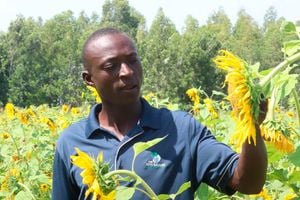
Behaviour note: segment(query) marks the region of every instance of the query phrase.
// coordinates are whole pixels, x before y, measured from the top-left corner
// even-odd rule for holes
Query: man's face
[[[123,34],[116,33],[103,36],[88,45],[86,52],[86,56],[89,66],[88,75],[86,75],[85,79],[88,84],[96,88],[102,99],[103,103],[118,104],[125,104],[138,101],[140,93],[140,89],[142,82],[142,70],[140,61],[134,45],[130,38]]]

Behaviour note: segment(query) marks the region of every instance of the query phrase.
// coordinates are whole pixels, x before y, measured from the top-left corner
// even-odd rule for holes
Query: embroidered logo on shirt
[[[161,168],[166,166],[166,164],[161,161],[161,157],[160,156],[157,152],[151,152],[151,155],[152,159],[147,161],[145,164],[146,168]]]

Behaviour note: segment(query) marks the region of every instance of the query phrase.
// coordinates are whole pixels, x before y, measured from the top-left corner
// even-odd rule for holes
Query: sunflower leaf
[[[283,52],[288,56],[291,56],[295,54],[300,51],[300,40],[293,40],[289,41],[285,43],[284,44]]]
[[[288,156],[288,159],[295,165],[299,167],[300,167],[300,158],[299,160],[300,156],[300,147],[298,147],[294,153]]]
[[[135,191],[135,188],[131,187],[119,186],[116,191],[116,199],[121,200],[130,200],[132,197]]]
[[[134,152],[134,158],[139,154],[149,148],[155,145],[167,137],[166,135],[165,137],[161,138],[156,138],[158,139],[151,140],[147,142],[139,142],[133,145],[135,146],[133,146]]]

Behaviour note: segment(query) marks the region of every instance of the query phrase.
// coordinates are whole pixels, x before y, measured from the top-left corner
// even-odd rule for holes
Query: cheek
[[[139,67],[137,67],[136,73],[138,77],[141,81],[142,83],[143,77],[143,71],[140,65]]]

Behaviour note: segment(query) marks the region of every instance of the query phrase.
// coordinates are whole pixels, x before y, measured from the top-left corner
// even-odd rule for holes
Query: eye
[[[116,68],[120,65],[116,62],[108,62],[103,65],[103,69],[107,70],[111,70]]]
[[[139,60],[137,56],[132,56],[128,58],[128,63],[131,64],[137,64],[135,63],[139,62]]]

